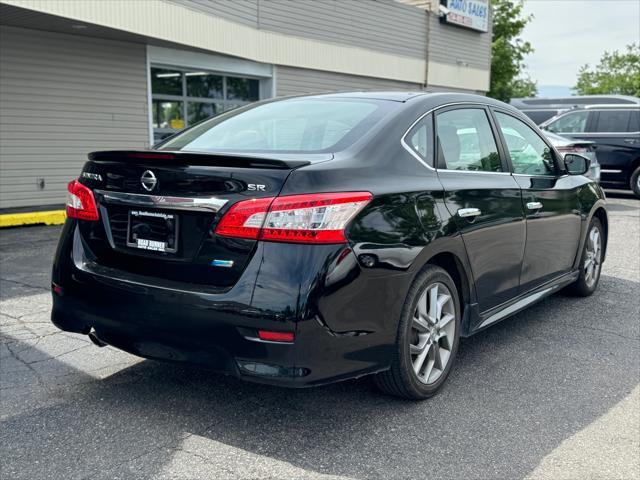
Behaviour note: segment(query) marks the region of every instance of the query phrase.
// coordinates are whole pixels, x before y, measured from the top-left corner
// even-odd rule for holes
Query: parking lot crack
[[[28,365],[32,365],[45,362],[49,362],[49,361],[57,359],[61,357],[78,351],[82,349],[90,347],[92,345],[83,345],[83,346],[76,348],[72,350],[66,351],[57,355],[48,357],[48,358],[40,360],[36,360],[28,363]]]
[[[640,343],[640,338],[636,337],[631,337],[620,334],[607,329],[604,329],[581,325],[565,322],[558,322],[565,326],[570,327],[584,329],[601,332],[605,334],[615,336]]]
[[[48,292],[50,291],[50,289],[37,285],[27,283],[16,280],[0,277],[0,280],[3,281],[13,283],[17,285],[22,286],[28,288],[36,289]]]
[[[81,477],[81,480],[88,480],[98,475],[104,474],[105,472],[110,471],[127,464],[133,462],[150,454],[163,449],[174,450],[170,445],[176,440],[173,438],[169,441],[161,444],[146,450],[137,455],[127,459],[127,460],[110,465],[107,468],[92,472],[85,476]]]
[[[11,348],[10,344],[6,344],[7,349],[12,357],[17,361],[22,364],[28,369],[32,372],[38,383],[46,390],[50,392],[52,391],[50,387],[42,377],[40,373],[32,366],[32,364],[26,361],[22,358]]]

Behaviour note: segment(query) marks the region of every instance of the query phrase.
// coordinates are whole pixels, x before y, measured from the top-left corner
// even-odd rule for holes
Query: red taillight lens
[[[282,332],[272,331],[258,330],[258,336],[260,340],[278,342],[290,342],[290,343],[294,341],[294,332]]]
[[[216,229],[216,234],[230,237],[258,239],[267,241],[326,244],[347,242],[344,232],[347,225],[373,197],[370,192],[342,192],[340,193],[329,193],[296,195],[243,201],[233,205],[220,221]]]
[[[68,217],[77,219],[95,221],[99,219],[98,211],[95,199],[92,191],[88,188],[76,180],[72,180],[68,185],[66,212]]]
[[[224,236],[239,238],[257,239],[269,207],[274,198],[262,198],[243,201],[237,203],[231,207],[217,225],[216,230],[216,234]]]

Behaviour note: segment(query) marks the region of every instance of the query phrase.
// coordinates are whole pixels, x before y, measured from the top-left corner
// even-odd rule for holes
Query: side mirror
[[[577,154],[565,154],[564,159],[565,168],[570,175],[583,175],[589,170],[590,166],[590,160],[587,158]]]

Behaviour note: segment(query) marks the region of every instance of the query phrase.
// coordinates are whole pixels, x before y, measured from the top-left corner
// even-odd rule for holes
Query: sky
[[[538,96],[571,95],[570,88],[575,85],[578,69],[584,64],[596,65],[605,51],[621,50],[628,44],[640,41],[640,0],[524,0],[524,14],[534,14],[533,19],[523,32],[522,38],[530,42],[536,51],[525,59],[530,77],[538,82]]]

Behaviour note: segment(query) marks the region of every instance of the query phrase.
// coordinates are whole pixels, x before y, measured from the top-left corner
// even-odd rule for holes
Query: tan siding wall
[[[258,4],[259,0],[165,0],[169,2],[177,3],[193,10],[213,16],[218,16],[222,18],[255,28],[258,28]]]
[[[43,205],[64,203],[67,182],[78,175],[89,151],[104,149],[127,148],[143,148],[148,146],[148,125],[145,45],[1,26],[0,34],[0,208]],[[37,178],[45,178],[45,190],[39,190],[37,186]]]
[[[454,65],[461,61],[471,67],[484,70],[490,70],[491,54],[491,29],[487,34],[447,24],[441,24],[437,14],[430,14],[429,19],[429,61]]]
[[[363,90],[421,90],[420,84],[381,79],[377,78],[350,75],[314,70],[278,66],[276,72],[276,86],[277,96],[281,96],[334,91]]]
[[[249,26],[295,36],[423,59],[426,57],[426,40],[427,26],[426,11],[390,0],[200,0],[166,0],[212,16],[216,16]]]

